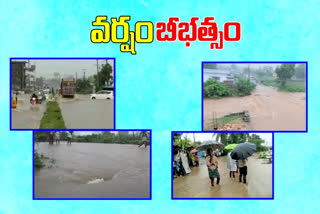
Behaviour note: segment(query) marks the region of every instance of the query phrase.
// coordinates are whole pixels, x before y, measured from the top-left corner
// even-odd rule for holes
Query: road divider
[[[61,110],[57,102],[55,101],[51,101],[47,102],[47,107],[46,111],[43,116],[40,123],[40,129],[66,129],[66,128],[63,117],[61,113]]]

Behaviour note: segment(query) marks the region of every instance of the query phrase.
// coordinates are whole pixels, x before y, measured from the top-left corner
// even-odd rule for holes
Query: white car
[[[110,99],[108,100],[112,99],[113,101],[113,91],[102,90],[90,95],[90,99]]]

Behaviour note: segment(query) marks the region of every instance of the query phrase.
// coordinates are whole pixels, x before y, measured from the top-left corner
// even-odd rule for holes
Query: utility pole
[[[85,80],[86,79],[85,75],[86,71],[86,69],[82,69],[83,73],[83,79]]]

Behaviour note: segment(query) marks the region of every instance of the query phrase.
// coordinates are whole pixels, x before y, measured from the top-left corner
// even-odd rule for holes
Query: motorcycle
[[[30,100],[30,102],[33,106],[34,105],[37,103],[37,98],[36,97],[32,97]]]

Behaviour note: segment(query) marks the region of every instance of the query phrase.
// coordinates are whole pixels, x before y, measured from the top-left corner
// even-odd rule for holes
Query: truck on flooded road
[[[61,81],[60,94],[61,92],[62,97],[69,97],[73,98],[75,94],[75,80],[72,78],[63,78]]]

